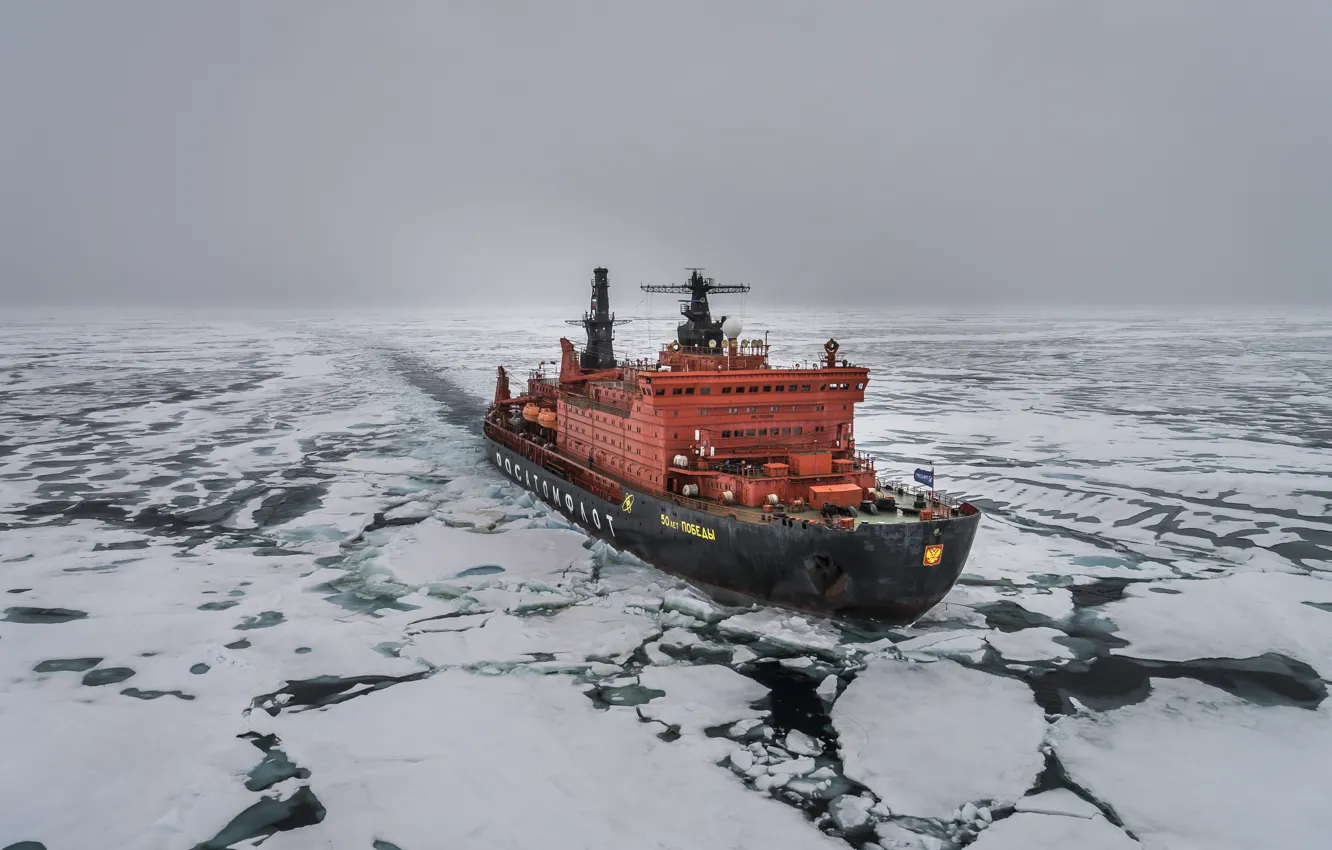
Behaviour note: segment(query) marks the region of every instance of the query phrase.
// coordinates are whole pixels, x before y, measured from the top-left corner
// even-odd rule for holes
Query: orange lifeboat
[[[556,430],[557,416],[555,411],[550,409],[542,409],[539,414],[538,418],[538,422],[541,427],[551,430]]]
[[[535,403],[529,403],[524,406],[522,413],[523,417],[526,421],[534,423],[538,421],[540,409]]]

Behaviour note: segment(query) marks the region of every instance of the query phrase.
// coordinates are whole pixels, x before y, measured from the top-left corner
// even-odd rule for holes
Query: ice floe
[[[1183,661],[1199,658],[1246,658],[1274,651],[1297,659],[1316,669],[1323,678],[1332,678],[1332,615],[1308,603],[1332,604],[1332,580],[1305,575],[1242,572],[1210,579],[1161,582],[1127,588],[1123,600],[1104,607],[1103,614],[1117,625],[1116,635],[1129,643],[1112,651],[1139,658]]]
[[[804,616],[774,609],[761,609],[744,614],[736,615],[721,621],[718,627],[722,634],[737,637],[755,639],[766,642],[777,648],[815,652],[836,653],[840,639],[840,632],[827,620],[811,622]]]
[[[1030,689],[1021,682],[968,669],[950,660],[921,663],[874,661],[850,683],[832,708],[832,719],[838,734],[845,775],[871,788],[895,814],[945,819],[963,803],[988,799],[999,805],[1012,805],[1034,782],[1045,762],[1039,748],[1047,727],[1043,713],[1033,700]]]
[[[1332,717],[1326,704],[1316,710],[1278,706],[1258,706],[1194,681],[1154,679],[1148,700],[1100,715],[1065,716],[1056,723],[1050,738],[1070,778],[1111,809],[1147,847],[1196,847],[1223,850],[1269,846],[1318,847],[1332,830],[1332,810],[1325,805],[1327,767],[1332,761]]]
[[[1099,815],[1089,819],[1058,817],[1020,811],[985,830],[971,846],[976,850],[1031,850],[1035,848],[1066,848],[1080,850],[1140,850],[1141,845]]]
[[[1084,818],[1094,818],[1102,813],[1097,807],[1066,788],[1056,788],[1051,790],[1027,796],[1019,800],[1015,807],[1016,811],[1042,814]]]
[[[767,714],[767,710],[752,705],[768,695],[767,688],[723,665],[646,667],[639,676],[642,687],[663,691],[665,695],[654,699],[639,708],[640,715],[680,729],[681,734],[700,734],[706,729],[743,720],[759,719]]]
[[[1075,653],[1056,639],[1066,637],[1064,632],[1048,627],[1034,627],[1013,632],[995,631],[987,635],[986,640],[1005,660],[1022,662],[1045,661],[1061,661],[1075,658]]]
[[[520,529],[491,535],[447,525],[437,519],[428,519],[407,528],[395,528],[387,537],[387,542],[362,562],[368,572],[381,571],[406,587],[426,587],[436,592],[461,592],[478,584],[494,573],[468,572],[490,565],[499,566],[505,579],[543,580],[559,584],[572,565],[585,565],[589,557],[586,547],[587,536],[575,531],[552,529]]]
[[[273,724],[291,758],[310,769],[328,816],[320,824],[276,836],[265,844],[278,850],[313,846],[368,847],[378,839],[404,848],[438,846],[622,848],[641,845],[645,834],[662,847],[833,848],[844,845],[805,827],[800,812],[749,792],[693,749],[662,741],[632,713],[600,712],[567,680],[527,676],[481,677],[452,671],[292,720],[278,717]]]
[[[987,645],[987,632],[963,629],[931,632],[917,636],[895,644],[894,649],[903,657],[919,660],[931,660],[936,657],[960,658],[975,662],[979,661],[983,658]]]
[[[658,625],[648,617],[593,604],[568,605],[555,613],[524,616],[496,613],[470,629],[424,632],[411,635],[409,645],[401,649],[402,655],[417,658],[433,666],[515,665],[533,662],[547,656],[556,661],[622,661],[642,644],[660,633]]]

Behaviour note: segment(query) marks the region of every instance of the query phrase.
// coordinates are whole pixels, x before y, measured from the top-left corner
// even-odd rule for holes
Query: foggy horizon
[[[1321,233],[1332,209],[1332,98],[1327,89],[1332,8],[1292,3],[1230,8],[1195,2],[1082,7],[1031,1],[956,10],[902,3],[673,5],[649,10],[616,4],[455,4],[241,3],[189,6],[131,1],[122,4],[8,5],[0,10],[0,307],[415,309],[524,308],[579,313],[593,266],[610,268],[613,305],[623,316],[647,311],[637,284],[682,282],[693,264],[721,282],[750,282],[749,313],[806,307],[989,310],[1260,305],[1271,312],[1332,303],[1332,242]],[[674,315],[671,295],[652,299],[654,321]],[[740,299],[721,297],[716,312],[732,311]]]

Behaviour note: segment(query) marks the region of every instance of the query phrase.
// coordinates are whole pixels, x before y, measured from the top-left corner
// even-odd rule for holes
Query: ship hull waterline
[[[754,523],[687,508],[673,502],[625,487],[623,502],[614,505],[486,437],[487,456],[503,475],[536,495],[587,532],[717,597],[732,596],[847,620],[867,620],[888,625],[908,625],[941,601],[961,575],[979,524],[980,513],[935,521],[862,524],[853,531],[829,528],[820,523]],[[926,566],[926,547],[942,545],[936,564]]]

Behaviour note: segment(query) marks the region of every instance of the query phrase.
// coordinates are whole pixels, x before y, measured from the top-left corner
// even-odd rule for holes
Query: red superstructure
[[[507,399],[507,378],[501,374],[495,404],[522,402],[524,419],[539,430],[540,441],[579,466],[610,477],[633,489],[763,510],[780,505],[791,509],[858,506],[872,497],[876,482],[872,458],[855,453],[854,406],[864,400],[870,370],[838,359],[838,343],[830,338],[820,359],[805,366],[774,367],[767,341],[734,339],[739,323],[710,320],[703,290],[701,320],[679,333],[693,347],[676,340],[662,347],[656,362],[616,362],[597,349],[597,327],[588,327],[589,343],[581,355],[567,337],[560,340],[562,353],[558,378],[537,370],[530,374],[528,395],[516,400]],[[605,294],[603,269],[594,285],[593,310],[582,322],[609,328],[614,321],[597,297]],[[691,286],[711,284],[695,271]],[[697,296],[681,311],[699,307]]]

